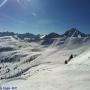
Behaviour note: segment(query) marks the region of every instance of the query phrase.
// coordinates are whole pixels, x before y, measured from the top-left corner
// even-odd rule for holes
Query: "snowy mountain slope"
[[[8,32],[0,32],[0,37],[11,36],[19,40],[24,40],[25,38],[34,39],[38,36],[30,33],[25,33],[19,34],[21,33]]]
[[[11,41],[18,41],[16,39],[11,36],[2,36],[4,37],[0,37],[0,42],[4,42]]]
[[[0,43],[0,49],[4,48],[4,50],[2,51],[0,51],[0,86],[3,87],[3,86],[10,87],[14,86],[17,87],[18,90],[61,90],[80,90],[80,89],[84,90],[88,90],[90,89],[89,85],[90,83],[89,79],[90,69],[90,63],[89,61],[90,57],[89,52],[90,54],[90,38],[88,37],[65,37],[53,38],[53,42],[46,47],[37,42],[28,42],[19,40],[14,38],[15,37],[9,36],[11,37],[4,37],[0,38],[1,42]],[[73,59],[67,64],[65,64],[65,60],[67,60],[69,59],[71,54],[73,55]],[[12,50],[8,50],[5,48],[13,48]],[[4,39],[4,43],[3,41]]]
[[[77,60],[75,59],[77,61],[73,62],[72,62],[67,65],[61,64],[63,65],[57,64],[43,64],[36,67],[34,67],[28,71],[26,76],[22,76],[18,79],[17,80],[13,79],[15,81],[11,81],[7,83],[4,83],[3,86],[7,86],[11,87],[13,86],[17,87],[18,90],[27,90],[25,89],[30,90],[61,90],[59,89],[64,90],[81,90],[79,89],[85,90],[89,90],[90,88],[89,86],[90,82],[89,78],[90,70],[90,65],[89,65],[90,63],[88,63],[88,65],[85,63],[86,62],[89,62],[89,60],[87,61],[87,56],[89,55],[90,51],[88,51],[86,52],[77,57]],[[79,60],[81,61],[80,63],[74,63],[76,62],[80,61]],[[83,60],[86,61],[84,62],[83,61]],[[81,62],[83,62],[82,64]],[[84,57],[83,55],[84,54]],[[79,58],[80,57],[82,58]],[[19,84],[16,84],[17,83]]]
[[[35,67],[39,65],[46,64],[46,65],[49,64],[53,64],[57,65],[58,64],[63,65],[65,60],[69,58],[69,56],[73,53],[74,55],[78,55],[83,52],[79,52],[85,49],[78,49],[75,51],[76,50],[72,50],[62,49],[61,51],[57,50],[60,48],[53,48],[49,47],[49,48],[42,52],[41,51],[37,52],[33,52],[33,53],[28,50],[29,51],[28,53],[26,49],[21,50],[21,56],[22,54],[23,56],[24,57],[20,56],[19,55],[19,60],[20,58],[19,62],[17,62],[13,64],[9,67],[10,63],[11,64],[10,62],[5,65],[4,65],[4,71],[8,70],[8,67],[10,71],[8,73],[4,72],[2,72],[3,68],[1,71],[2,73],[1,77],[4,79],[7,78],[7,81],[10,77],[12,81],[12,76],[14,79],[14,77],[16,78],[22,76],[20,75],[28,71],[30,68]],[[19,53],[13,54],[15,55],[17,54],[18,56],[20,52],[19,50]],[[24,51],[24,55],[23,55],[23,51]],[[9,57],[13,57],[11,56],[13,55],[9,56]],[[27,54],[25,57],[26,52]],[[5,68],[6,67],[7,65],[7,68]],[[12,65],[12,69],[11,67]],[[13,59],[14,61],[14,58]],[[18,61],[18,58],[17,59]],[[5,73],[7,74],[4,74]]]
[[[79,64],[83,65],[81,64],[90,65],[90,49],[88,49],[88,50],[81,54],[77,57],[73,59],[72,60],[70,63],[71,64]]]
[[[90,38],[88,37],[80,37],[82,38],[74,37],[66,37],[68,38],[64,37],[59,37],[61,38],[55,38],[47,40],[44,40],[42,43],[42,45],[49,47],[57,47],[55,46],[63,48],[72,49],[79,48],[85,46],[85,47],[89,47],[90,43]]]
[[[63,36],[70,37],[86,37],[87,35],[81,32],[75,28],[71,28],[70,30],[66,31],[63,35]]]
[[[0,48],[0,79],[4,79],[8,78],[6,79],[13,78],[19,76],[21,75],[19,74],[22,74],[21,68],[23,71],[23,73],[27,71],[29,67],[30,68],[31,67],[28,63],[35,59],[42,54],[40,53],[42,50],[41,46],[34,42],[31,43],[22,41],[14,40],[13,40],[11,36],[9,37],[4,37],[0,38],[1,39]],[[5,41],[3,43],[3,39],[7,41]],[[9,49],[11,48],[12,50]],[[19,72],[18,70],[19,68]],[[8,39],[10,40],[7,40]]]
[[[26,62],[25,64],[27,65],[26,69],[27,68],[35,66],[46,63],[57,64],[64,64],[64,61],[68,59],[71,54],[75,55],[73,56],[78,56],[80,54],[84,51],[88,49],[89,47],[89,43],[87,46],[81,43],[84,40],[83,39],[79,39],[79,40],[76,38],[69,38],[65,40],[67,41],[63,42],[65,43],[60,45],[60,44],[57,43],[60,43],[62,39],[60,38],[59,40],[59,38],[55,40],[52,45],[51,44],[48,48],[44,48],[39,45],[35,43],[22,42],[18,41],[17,42],[12,40],[13,41],[6,41],[8,42],[7,45],[7,46],[12,47],[13,45],[14,50],[12,51],[6,52],[2,52],[0,56],[1,57],[0,62],[6,62],[4,63],[8,62],[10,63],[15,62],[19,64],[17,65],[21,65],[23,68],[24,64],[22,63]],[[30,57],[31,59],[34,54],[34,59],[31,60]],[[2,44],[4,45],[0,44],[4,47],[5,45],[6,47],[6,44]],[[27,62],[30,62],[29,66],[28,67]],[[86,39],[88,43],[88,41],[86,38],[84,41],[85,43]],[[63,47],[63,48],[60,46],[63,45]],[[57,45],[59,45],[58,48]],[[75,46],[75,47],[72,46],[76,45]],[[70,47],[70,48],[68,47],[69,45]],[[78,42],[80,41],[82,41],[80,42]],[[5,41],[4,43],[6,43]],[[67,46],[64,46],[65,45]],[[75,48],[76,47],[78,48]]]

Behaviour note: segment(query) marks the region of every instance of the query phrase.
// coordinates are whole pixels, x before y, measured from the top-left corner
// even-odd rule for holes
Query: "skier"
[[[73,57],[72,53],[68,60],[65,60],[65,64],[69,64],[68,63]]]
[[[73,57],[72,53],[70,57],[68,60],[69,62]]]

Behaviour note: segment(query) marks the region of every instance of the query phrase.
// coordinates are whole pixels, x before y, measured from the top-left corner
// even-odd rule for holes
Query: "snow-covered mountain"
[[[4,36],[0,37],[0,42],[4,42],[11,41],[16,41],[16,39],[12,36]]]
[[[63,36],[70,37],[86,37],[87,35],[81,32],[75,28],[71,28],[70,30],[66,31],[63,35]]]
[[[45,36],[43,39],[42,45],[50,45],[54,43],[55,45],[60,45],[65,43],[65,47],[66,45],[66,43],[72,42],[74,46],[74,43],[77,43],[75,44],[79,43],[79,44],[83,43],[88,40],[89,40],[90,36],[81,32],[75,28],[71,28],[71,29],[67,31],[62,35],[57,34],[55,33],[51,33]],[[71,40],[72,40],[72,41],[71,42]],[[56,43],[57,44],[55,44],[55,43]]]
[[[40,44],[45,45],[50,45],[54,42],[56,38],[61,38],[62,36],[58,34],[53,32],[54,33],[51,33],[47,35],[43,38],[43,42]]]
[[[21,34],[12,32],[0,32],[0,37],[7,36],[11,36],[19,40],[27,40],[25,39],[33,40],[37,39],[37,36],[39,35],[35,35],[30,33],[25,33]],[[40,38],[39,36],[38,38]]]
[[[90,89],[89,85],[90,83],[89,79],[90,71],[90,64],[89,59],[90,61],[90,54],[89,56],[90,50],[90,37],[86,35],[84,37],[81,32],[73,30],[70,31],[66,31],[70,33],[66,33],[63,37],[63,35],[59,35],[55,33],[52,33],[46,36],[45,37],[34,41],[28,42],[19,38],[18,35],[5,36],[1,36],[0,39],[0,87],[2,88],[6,86],[7,88],[7,86],[11,88],[14,86],[18,89],[16,90],[61,90],[80,90],[80,89],[84,90],[88,90]],[[73,58],[67,63],[69,64],[64,64],[66,63],[64,62],[69,60],[71,55],[73,55]],[[42,36],[40,35],[36,36],[38,37]],[[77,36],[80,35],[82,36]]]
[[[56,38],[58,38],[62,36],[56,33],[53,32],[49,34],[44,37],[44,39]]]

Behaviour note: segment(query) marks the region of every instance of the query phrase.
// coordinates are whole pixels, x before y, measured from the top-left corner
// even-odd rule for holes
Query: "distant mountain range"
[[[65,40],[68,41],[65,39],[67,39],[71,37],[81,38],[90,37],[90,34],[85,34],[81,32],[75,28],[71,28],[71,29],[65,32],[64,34],[60,35],[56,33],[51,33],[45,36],[43,39],[42,45],[49,45],[53,43],[55,40],[56,42],[58,38],[59,41],[61,45]]]
[[[0,37],[5,36],[12,36],[17,39],[26,40],[30,40],[28,39],[32,40],[45,39],[45,40],[48,39],[56,38],[65,37],[85,37],[90,36],[90,34],[86,34],[81,32],[75,28],[71,28],[71,29],[65,32],[64,34],[60,35],[56,33],[54,33],[54,32],[47,35],[39,35],[41,34],[35,35],[30,33],[26,33],[22,34],[11,32],[0,32]]]
[[[85,37],[90,36],[90,34],[86,34],[81,32],[75,28],[71,28],[71,29],[65,32],[64,34],[60,35],[55,33],[51,33],[45,36],[44,39],[53,38],[66,37]]]

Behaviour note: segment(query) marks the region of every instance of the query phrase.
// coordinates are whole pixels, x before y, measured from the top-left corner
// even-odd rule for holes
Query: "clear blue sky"
[[[0,0],[0,31],[5,31],[22,32],[20,33],[26,32],[35,33],[33,34],[42,33],[46,33],[44,34],[51,32],[56,32],[61,34],[67,30],[73,27],[75,27],[79,29],[79,30],[83,32],[90,33],[90,0]]]

